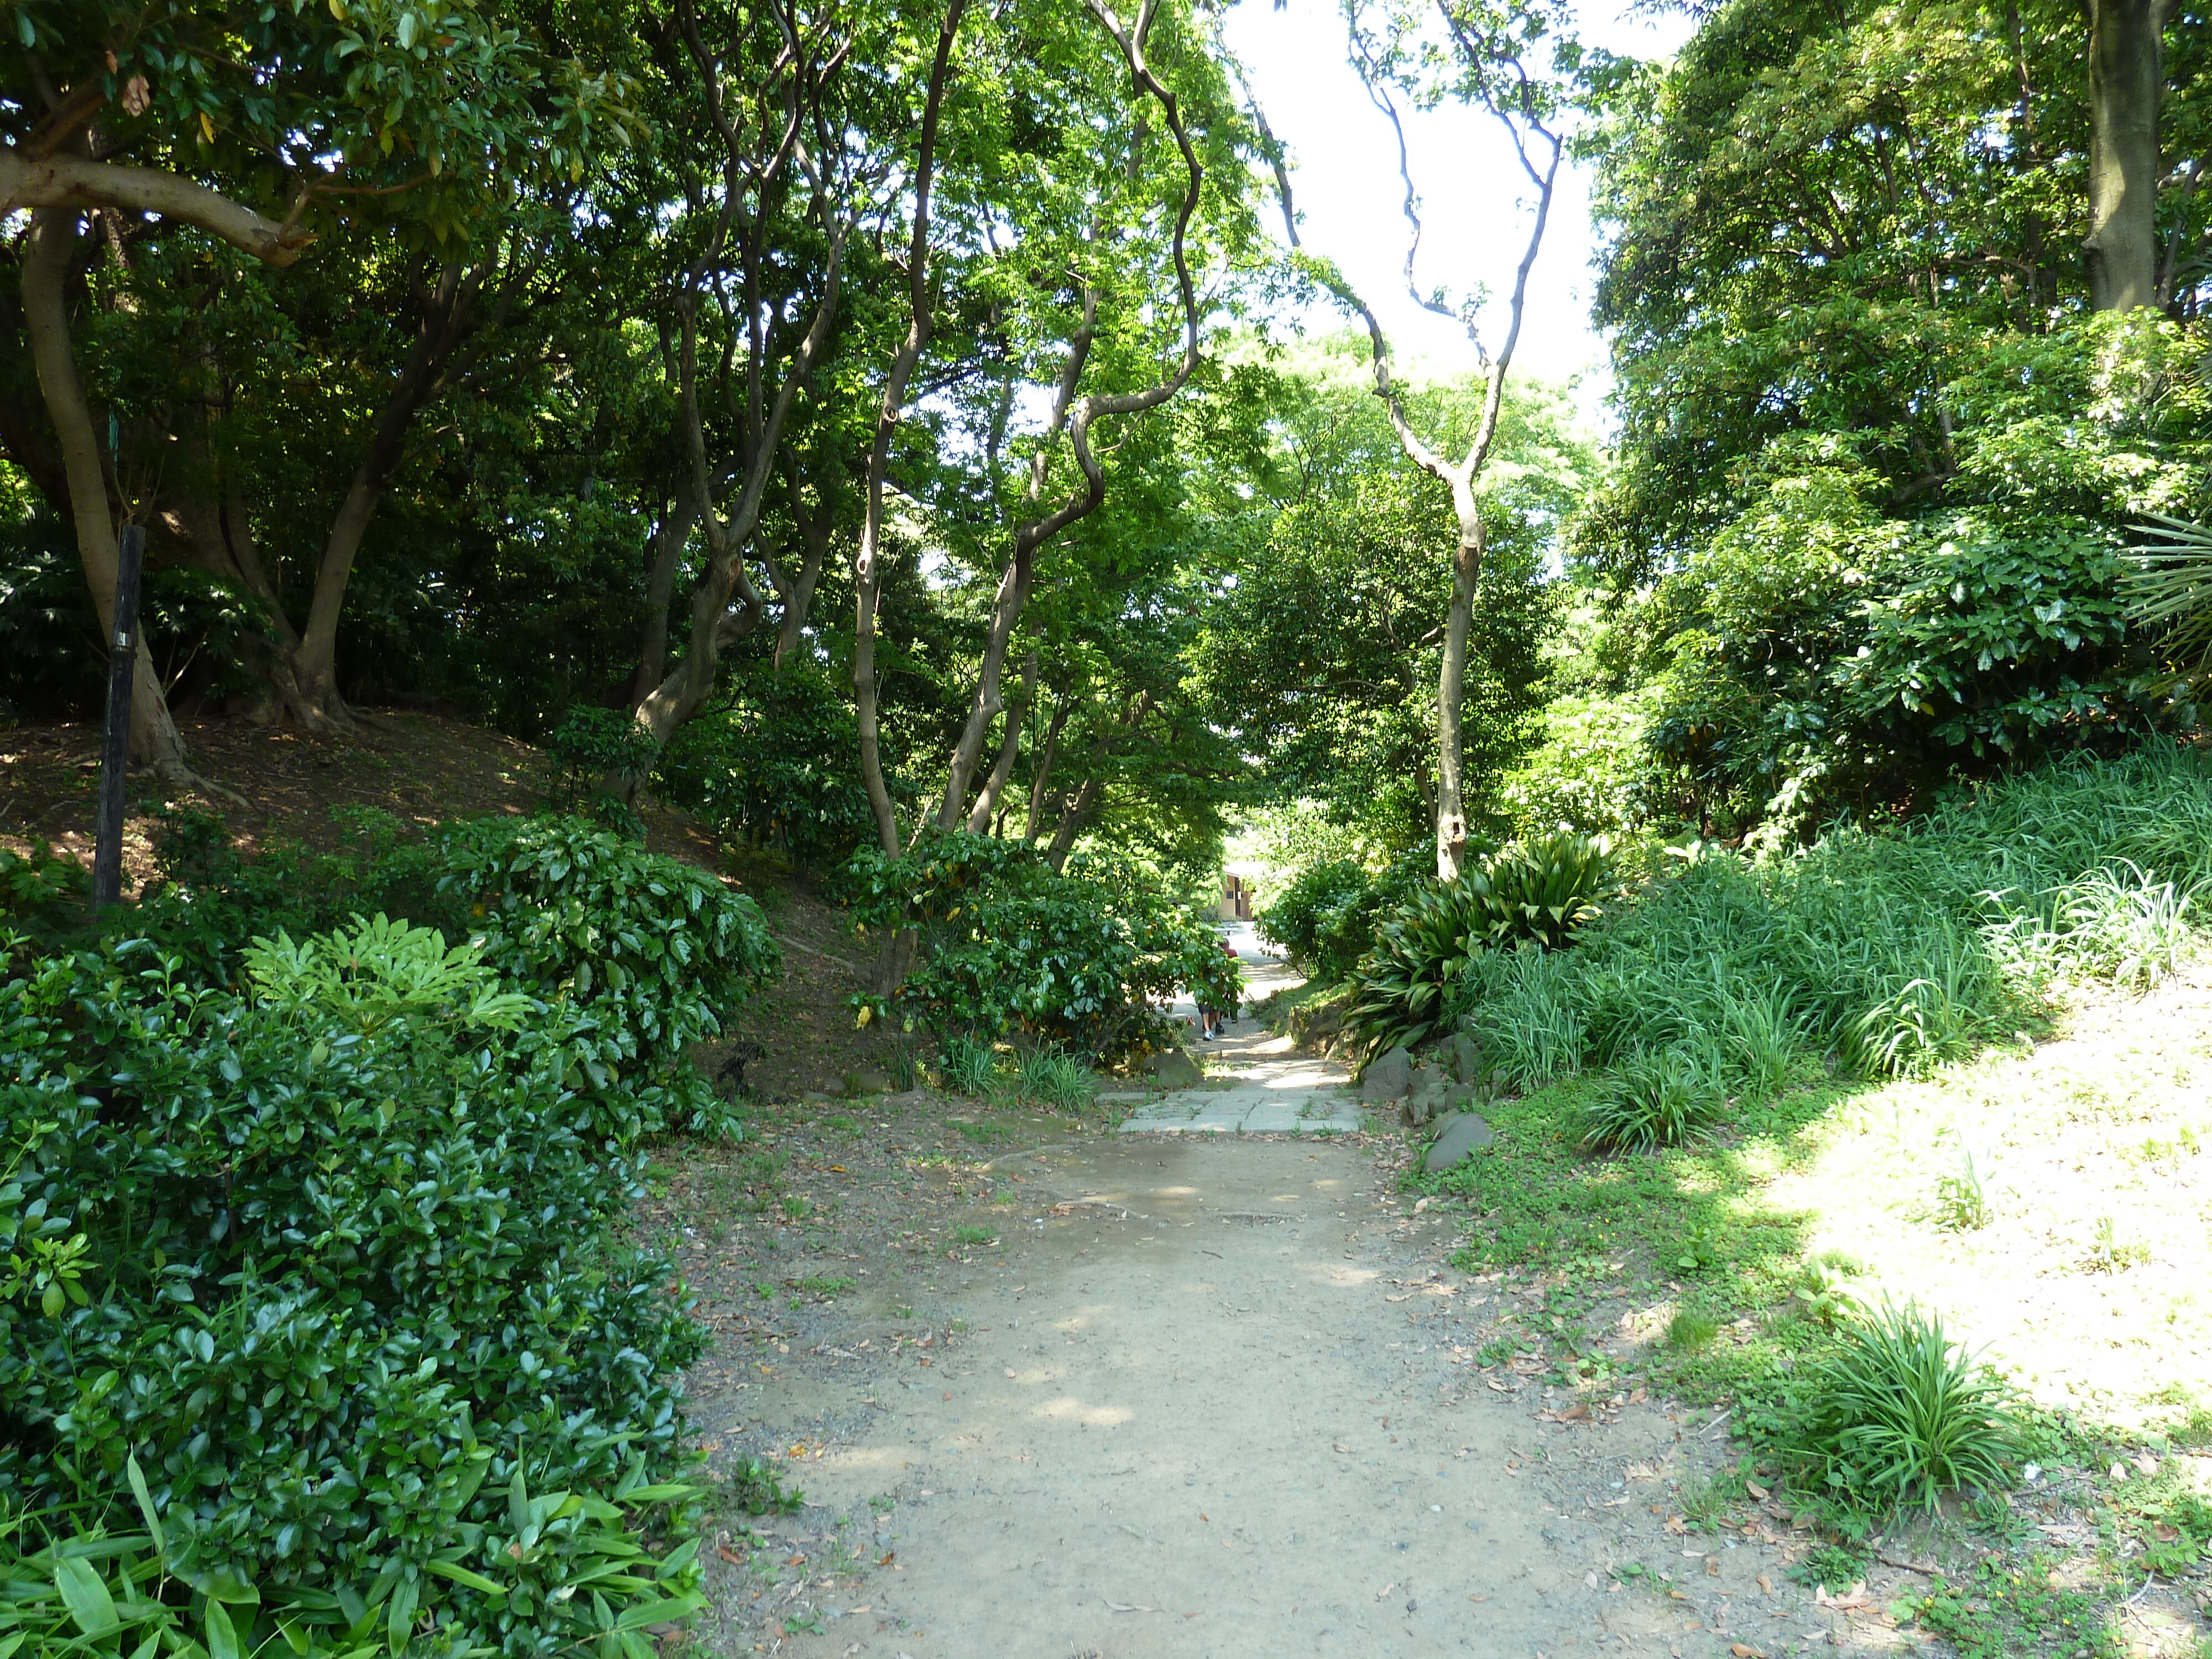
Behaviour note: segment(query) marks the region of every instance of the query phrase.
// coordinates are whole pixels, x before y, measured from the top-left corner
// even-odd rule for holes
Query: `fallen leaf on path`
[[[1376,1592],[1375,1598],[1378,1601],[1384,1599],[1395,1589],[1395,1582],[1392,1581]]]
[[[1721,1570],[1719,1559],[1716,1556],[1708,1556],[1705,1560],[1705,1570],[1707,1576],[1719,1576]]]
[[[1757,1582],[1762,1593],[1770,1597],[1775,1593],[1771,1579],[1766,1574],[1761,1574],[1757,1577]]]
[[[1678,1589],[1669,1589],[1668,1594],[1670,1599],[1686,1601],[1689,1599],[1686,1594]]]
[[[1112,1613],[1146,1613],[1160,1610],[1151,1607],[1131,1604],[1121,1604],[1109,1600],[1104,1602],[1105,1607]]]
[[[1385,1301],[1390,1303],[1398,1303],[1410,1298],[1410,1293],[1395,1295],[1386,1295]]]
[[[1734,1659],[1767,1659],[1764,1652],[1743,1643],[1733,1643],[1729,1648]]]
[[[1333,1449],[1334,1452],[1340,1454],[1348,1454],[1351,1449],[1342,1442],[1334,1443]]]
[[[1679,1515],[1668,1516],[1664,1523],[1665,1530],[1677,1535],[1686,1534],[1687,1528],[1685,1518]]]
[[[1644,1403],[1649,1397],[1645,1389],[1638,1387],[1629,1395],[1627,1404],[1633,1405]]]
[[[1011,1380],[1016,1378],[1016,1372],[1012,1368],[1006,1368],[1004,1372],[1005,1376]]]
[[[1590,1409],[1587,1402],[1578,1402],[1557,1414],[1557,1420],[1562,1423],[1586,1420],[1590,1415]]]
[[[1845,1611],[1863,1609],[1871,1605],[1863,1580],[1853,1584],[1844,1595],[1838,1597],[1831,1595],[1824,1584],[1816,1586],[1815,1606]]]
[[[1746,1490],[1753,1499],[1764,1500],[1770,1496],[1770,1489],[1756,1482],[1747,1480]]]
[[[1815,1523],[1817,1518],[1811,1511],[1802,1511],[1792,1518],[1790,1523],[1793,1530],[1804,1531],[1810,1530]]]
[[[2133,1461],[2136,1468],[2145,1475],[2155,1475],[2159,1468],[2159,1461],[2155,1456],[2146,1451],[2136,1455]]]

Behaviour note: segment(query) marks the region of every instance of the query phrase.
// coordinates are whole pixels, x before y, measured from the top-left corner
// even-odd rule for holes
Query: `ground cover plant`
[[[427,843],[378,842],[356,860],[282,849],[241,859],[205,825],[187,825],[162,893],[61,945],[0,933],[0,1089],[9,1175],[0,1192],[0,1228],[19,1262],[0,1298],[0,1382],[10,1422],[0,1462],[9,1612],[40,1643],[73,1630],[94,1649],[168,1630],[216,1651],[250,1651],[281,1637],[296,1650],[541,1652],[565,1644],[629,1651],[635,1631],[696,1607],[696,1492],[675,1378],[704,1340],[667,1260],[622,1242],[622,1224],[642,1190],[645,1140],[683,1115],[726,1122],[683,1057],[775,963],[757,909],[711,878],[576,819],[459,823]],[[377,891],[458,921],[453,933],[382,913],[317,927],[318,914]]]
[[[1960,1057],[2029,1023],[2051,985],[2070,976],[2144,981],[2166,970],[2180,945],[2190,895],[2212,879],[2212,798],[2206,762],[2192,751],[2154,749],[2115,762],[2086,757],[1980,788],[1893,832],[1839,829],[1803,853],[1756,861],[1702,848],[1565,952],[1491,952],[1468,957],[1457,1006],[1518,1084],[1532,1087],[1586,1064],[1613,1065],[1637,1053],[1687,1044],[1710,1057],[1712,1074],[1787,1075],[1790,1064],[1826,1056],[1865,1075],[1905,1075]]]

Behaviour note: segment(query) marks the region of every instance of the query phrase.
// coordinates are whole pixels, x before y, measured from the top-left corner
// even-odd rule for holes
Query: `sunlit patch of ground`
[[[1852,1100],[1805,1133],[1816,1154],[1774,1182],[1765,1196],[1773,1208],[1809,1216],[1802,1249],[1861,1269],[1875,1294],[1918,1300],[2041,1402],[2124,1430],[2177,1428],[2194,1395],[2212,1391],[2212,975],[2202,963],[2141,1000],[2104,994],[2078,1002],[2061,1037],[2032,1049],[1996,1054],[1924,1081],[1894,1084]]]

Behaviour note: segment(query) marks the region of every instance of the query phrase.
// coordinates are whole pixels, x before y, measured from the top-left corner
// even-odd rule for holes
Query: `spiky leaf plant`
[[[1815,1369],[1811,1410],[1804,1424],[1802,1446],[1817,1474],[1837,1497],[1867,1509],[1887,1512],[1917,1506],[1933,1510],[1943,1493],[1970,1487],[1996,1489],[2006,1485],[2006,1467],[2022,1449],[2014,1390],[1946,1336],[1940,1318],[1912,1305],[1892,1305],[1843,1326],[1839,1346]]]
[[[2141,537],[2126,556],[2134,570],[2122,583],[2132,623],[2140,629],[2166,630],[2162,646],[2175,685],[2196,687],[2212,678],[2212,527],[2159,514],[2151,514],[2137,527]]]

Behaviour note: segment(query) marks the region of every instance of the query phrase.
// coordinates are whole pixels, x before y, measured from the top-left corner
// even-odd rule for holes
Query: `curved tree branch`
[[[244,204],[179,175],[166,171],[97,161],[64,154],[31,158],[13,147],[0,147],[0,213],[15,210],[112,208],[153,214],[192,224],[271,266],[289,267],[309,240]]]

